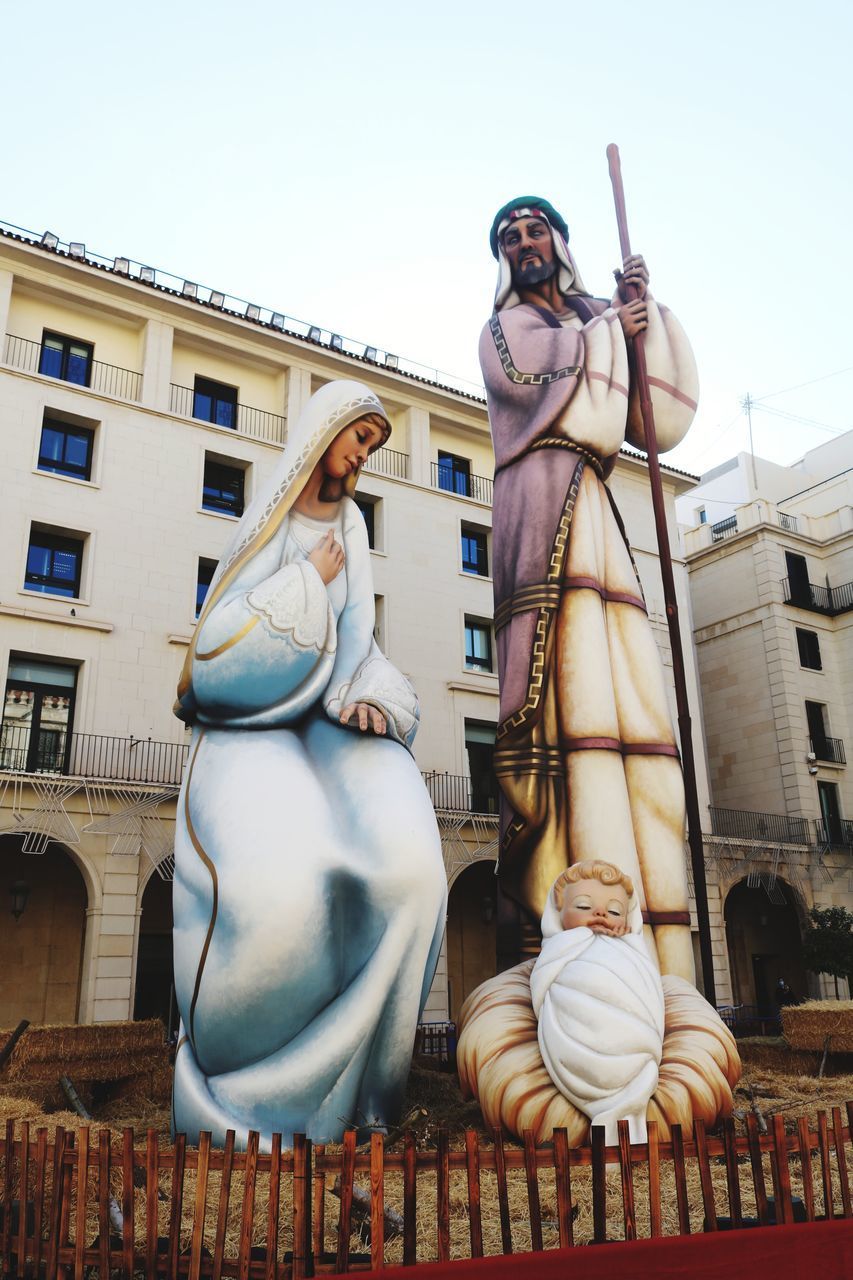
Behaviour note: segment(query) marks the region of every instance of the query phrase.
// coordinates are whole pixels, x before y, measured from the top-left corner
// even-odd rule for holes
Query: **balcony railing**
[[[710,807],[711,834],[715,836],[778,843],[807,845],[811,842],[808,819],[762,812]]]
[[[464,813],[494,815],[498,813],[499,806],[497,781],[493,778],[475,784],[470,777],[446,773],[430,772],[422,775],[434,808]]]
[[[88,379],[84,383],[74,379],[60,379],[68,382],[72,386],[82,386],[106,396],[133,401],[139,401],[143,375],[134,371],[92,360],[88,362]],[[39,342],[26,339],[7,333],[4,357],[4,364],[25,372],[53,377],[41,369],[43,345]]]
[[[830,616],[834,616],[853,609],[853,582],[831,588],[806,582],[793,584],[789,578],[783,578],[781,584],[785,603],[804,609]]]
[[[405,480],[409,478],[409,454],[384,447],[377,450],[368,457],[363,469],[368,472]]]
[[[796,516],[777,511],[778,522],[779,526],[782,530],[795,533],[798,532],[798,521]]]
[[[455,496],[467,497],[479,502],[491,505],[493,498],[493,480],[487,477],[461,472],[434,462],[431,465],[431,487],[450,493]]]
[[[734,536],[738,532],[737,519],[735,514],[711,525],[711,530],[712,542],[716,543],[728,537]]]
[[[236,406],[236,419],[233,428],[236,433],[267,442],[283,444],[286,436],[286,417],[248,406],[238,402]],[[194,412],[196,394],[194,389],[170,383],[170,413],[209,422],[207,417],[197,416]]]
[[[824,819],[818,819],[814,822],[816,842],[820,845],[829,845],[847,850],[853,850],[853,821],[840,818],[834,818],[828,821]]]
[[[819,761],[843,765],[847,764],[843,740],[825,736],[823,737],[810,739],[810,749]]]
[[[185,743],[176,744],[131,737],[124,738],[73,732],[69,734],[53,730],[34,739],[28,725],[4,724],[0,733],[0,771],[54,774],[94,779],[175,785],[180,783],[189,748]]]

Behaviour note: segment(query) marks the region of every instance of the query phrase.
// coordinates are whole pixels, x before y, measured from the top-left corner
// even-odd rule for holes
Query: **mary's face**
[[[364,464],[369,454],[383,442],[383,431],[363,417],[342,430],[329,447],[323,457],[323,467],[326,475],[338,479],[343,479]]]

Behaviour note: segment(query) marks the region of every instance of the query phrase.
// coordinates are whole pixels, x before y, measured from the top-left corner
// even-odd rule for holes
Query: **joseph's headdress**
[[[522,218],[537,217],[546,222],[550,229],[558,268],[557,285],[562,296],[580,295],[589,296],[568,246],[569,233],[566,221],[550,202],[540,197],[522,196],[509,201],[499,209],[493,221],[490,233],[491,249],[499,264],[499,273],[494,305],[496,311],[517,305],[521,301],[513,286],[511,270],[503,248],[503,235],[512,222]]]

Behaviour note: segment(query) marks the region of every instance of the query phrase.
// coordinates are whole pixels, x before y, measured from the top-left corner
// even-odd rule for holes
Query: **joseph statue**
[[[642,424],[632,365],[632,338],[643,331],[659,451],[671,450],[686,434],[695,413],[699,381],[690,347],[678,320],[648,292],[648,272],[641,256],[625,259],[610,302],[588,294],[569,248],[567,223],[546,199],[523,196],[501,207],[491,228],[491,248],[500,265],[494,311],[481,336],[480,353],[496,460],[493,517],[493,573],[501,702],[494,765],[502,791],[499,871],[503,916],[501,962],[510,964],[539,948],[539,922],[550,886],[567,865],[599,857],[616,864],[632,879],[639,893],[647,939],[655,947],[661,971],[694,980],[684,845],[685,811],[683,778],[662,665],[624,528],[605,481],[624,442],[643,448]],[[515,956],[506,942],[507,908],[515,917]],[[628,302],[631,285],[640,295]]]

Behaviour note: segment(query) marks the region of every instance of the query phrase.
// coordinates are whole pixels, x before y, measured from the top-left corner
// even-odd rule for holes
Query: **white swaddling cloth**
[[[538,1040],[543,1061],[556,1087],[595,1125],[604,1125],[607,1144],[618,1142],[617,1120],[628,1119],[631,1141],[647,1140],[646,1113],[648,1103],[657,1086],[664,1030],[664,999],[660,974],[643,941],[641,911],[635,894],[631,900],[628,917],[629,932],[618,938],[595,933],[586,926],[563,930],[552,888],[542,918],[543,945],[530,977],[532,1004],[538,1019]]]

